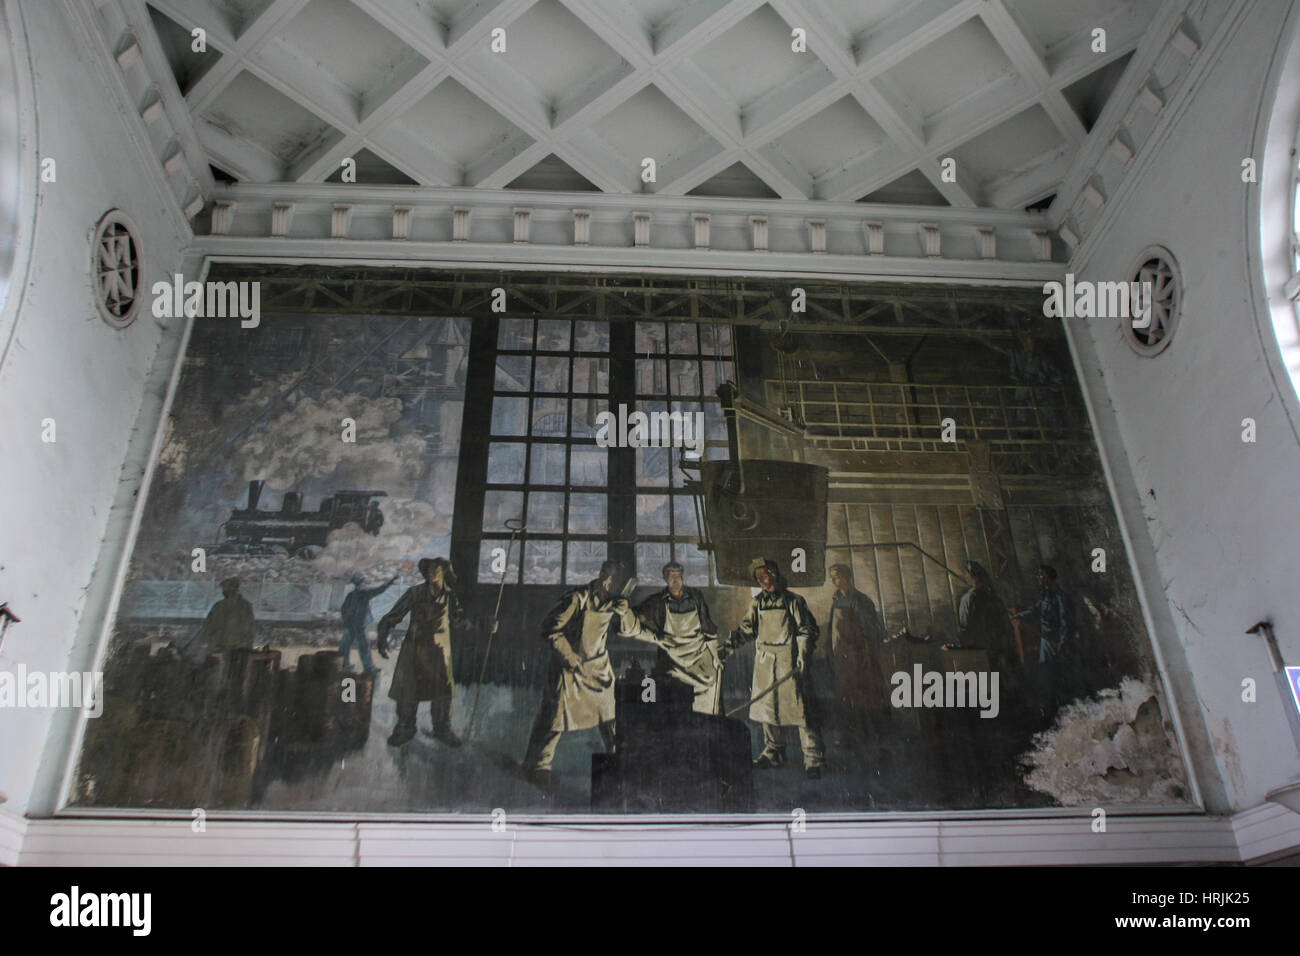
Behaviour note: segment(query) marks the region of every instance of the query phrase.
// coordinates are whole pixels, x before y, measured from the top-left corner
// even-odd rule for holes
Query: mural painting
[[[440,276],[399,306],[381,269],[328,280],[308,271],[254,277],[229,266],[232,278],[266,278],[268,310],[254,330],[226,320],[196,320],[108,648],[103,716],[88,721],[70,803],[76,807],[458,815],[490,813],[775,813],[1095,806],[1188,806],[1187,781],[1061,323],[1041,316],[1041,297],[1019,291],[809,285],[802,310],[785,285],[618,277]]]

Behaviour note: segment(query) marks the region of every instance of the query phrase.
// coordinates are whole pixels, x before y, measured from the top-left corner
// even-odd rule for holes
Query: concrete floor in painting
[[[420,705],[417,737],[402,748],[389,747],[386,741],[396,721],[395,704],[387,695],[395,658],[376,661],[383,672],[375,693],[370,733],[365,746],[325,767],[305,772],[292,781],[273,780],[253,809],[268,810],[486,815],[500,807],[510,813],[590,813],[591,756],[604,750],[596,729],[566,733],[557,749],[551,793],[546,794],[524,779],[519,766],[540,700],[540,690],[489,684],[483,686],[472,739],[462,748],[451,749],[431,736],[428,703]],[[787,728],[787,766],[778,770],[754,771],[755,811],[787,814],[797,807],[810,812],[908,810],[981,806],[980,797],[962,783],[961,774],[946,772],[934,740],[903,726],[880,742],[869,756],[854,751],[831,716],[825,726],[828,773],[818,781],[806,779],[794,728]],[[1015,767],[1007,764],[1001,802],[988,805],[1042,806],[1055,802],[1018,784]],[[451,717],[455,731],[464,737],[477,685],[458,686]],[[762,747],[760,727],[748,720],[754,756]],[[729,708],[744,700],[727,698]],[[286,653],[286,666],[292,666],[292,653]]]

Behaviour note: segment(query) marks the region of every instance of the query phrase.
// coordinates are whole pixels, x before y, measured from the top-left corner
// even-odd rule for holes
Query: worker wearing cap
[[[342,604],[341,615],[344,627],[344,634],[339,648],[344,672],[348,672],[351,647],[356,646],[359,660],[366,673],[374,677],[379,673],[372,660],[366,633],[366,625],[371,622],[370,601],[383,593],[399,579],[395,574],[387,583],[373,588],[363,588],[364,576],[355,572],[350,579],[354,589],[347,594]]]
[[[818,626],[803,597],[788,590],[776,561],[760,558],[751,563],[751,570],[761,590],[754,598],[748,613],[721,649],[723,657],[738,644],[755,641],[756,647],[749,718],[763,725],[764,747],[753,765],[760,770],[784,766],[785,743],[782,728],[792,726],[798,728],[806,775],[812,779],[820,778],[825,764],[823,743],[817,724],[811,674],[811,656],[819,636]]]
[[[598,727],[607,752],[614,749],[615,675],[606,644],[611,628],[620,636],[656,642],[654,633],[644,628],[621,593],[630,577],[622,564],[609,559],[602,564],[598,577],[584,586],[568,591],[548,614],[542,626],[542,638],[551,648],[541,704],[529,738],[523,768],[530,780],[541,787],[547,786],[556,749],[563,733]]]

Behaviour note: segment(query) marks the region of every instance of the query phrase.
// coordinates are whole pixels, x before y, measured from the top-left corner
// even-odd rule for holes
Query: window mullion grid
[[[565,491],[564,498],[563,532],[565,536],[561,546],[562,557],[561,580],[567,584],[568,546],[572,508],[571,503],[572,490],[574,486],[571,466],[573,438],[574,372],[575,361],[572,348],[575,343],[576,326],[570,318],[568,342],[570,346],[566,378],[567,394],[564,400],[565,416],[564,457],[563,474]]]

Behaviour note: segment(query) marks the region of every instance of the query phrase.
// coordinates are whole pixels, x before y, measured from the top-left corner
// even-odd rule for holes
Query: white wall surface
[[[1271,110],[1270,67],[1287,49],[1285,22],[1294,4],[1271,0],[1253,4],[1219,59],[1208,70],[1187,107],[1107,202],[1110,219],[1083,246],[1069,267],[1080,280],[1129,280],[1134,260],[1147,245],[1162,244],[1178,258],[1184,282],[1181,323],[1168,350],[1154,358],[1139,357],[1126,343],[1117,321],[1071,321],[1082,364],[1106,390],[1098,410],[1100,432],[1117,432],[1125,483],[1117,491],[1127,500],[1130,534],[1149,534],[1158,579],[1145,582],[1169,605],[1152,611],[1165,653],[1169,681],[1176,684],[1190,676],[1195,694],[1183,696],[1185,726],[1208,741],[1228,807],[1216,806],[1215,785],[1207,788],[1208,808],[1242,810],[1259,805],[1269,789],[1300,777],[1300,757],[1290,732],[1264,640],[1242,633],[1259,619],[1272,617],[1285,661],[1300,665],[1300,514],[1296,490],[1300,475],[1300,445],[1284,407],[1295,398],[1278,390],[1256,324],[1272,322],[1261,310],[1261,267],[1250,256],[1251,205],[1258,187],[1241,182],[1242,161],[1256,148],[1258,116]],[[1242,443],[1243,418],[1257,421],[1257,443]],[[1242,702],[1242,679],[1257,681],[1257,703]]]
[[[34,232],[25,274],[15,273],[3,324],[7,346],[0,361],[0,413],[4,424],[0,474],[0,600],[7,601],[23,621],[10,627],[0,651],[0,671],[89,669],[86,633],[96,630],[86,599],[119,491],[128,444],[137,422],[163,332],[145,302],[135,324],[119,332],[99,319],[92,297],[90,240],[94,225],[109,208],[121,207],[140,229],[145,258],[143,287],[178,270],[189,237],[148,164],[156,162],[133,136],[112,75],[102,71],[85,35],[64,2],[7,2],[4,15],[19,43],[29,47],[22,66],[34,88],[36,121],[24,141],[22,188],[35,193]],[[35,709],[0,707],[0,815],[25,813],[48,733],[69,714]],[[49,156],[57,161],[57,182],[38,183],[39,160]],[[41,421],[55,419],[56,442],[43,443]]]

